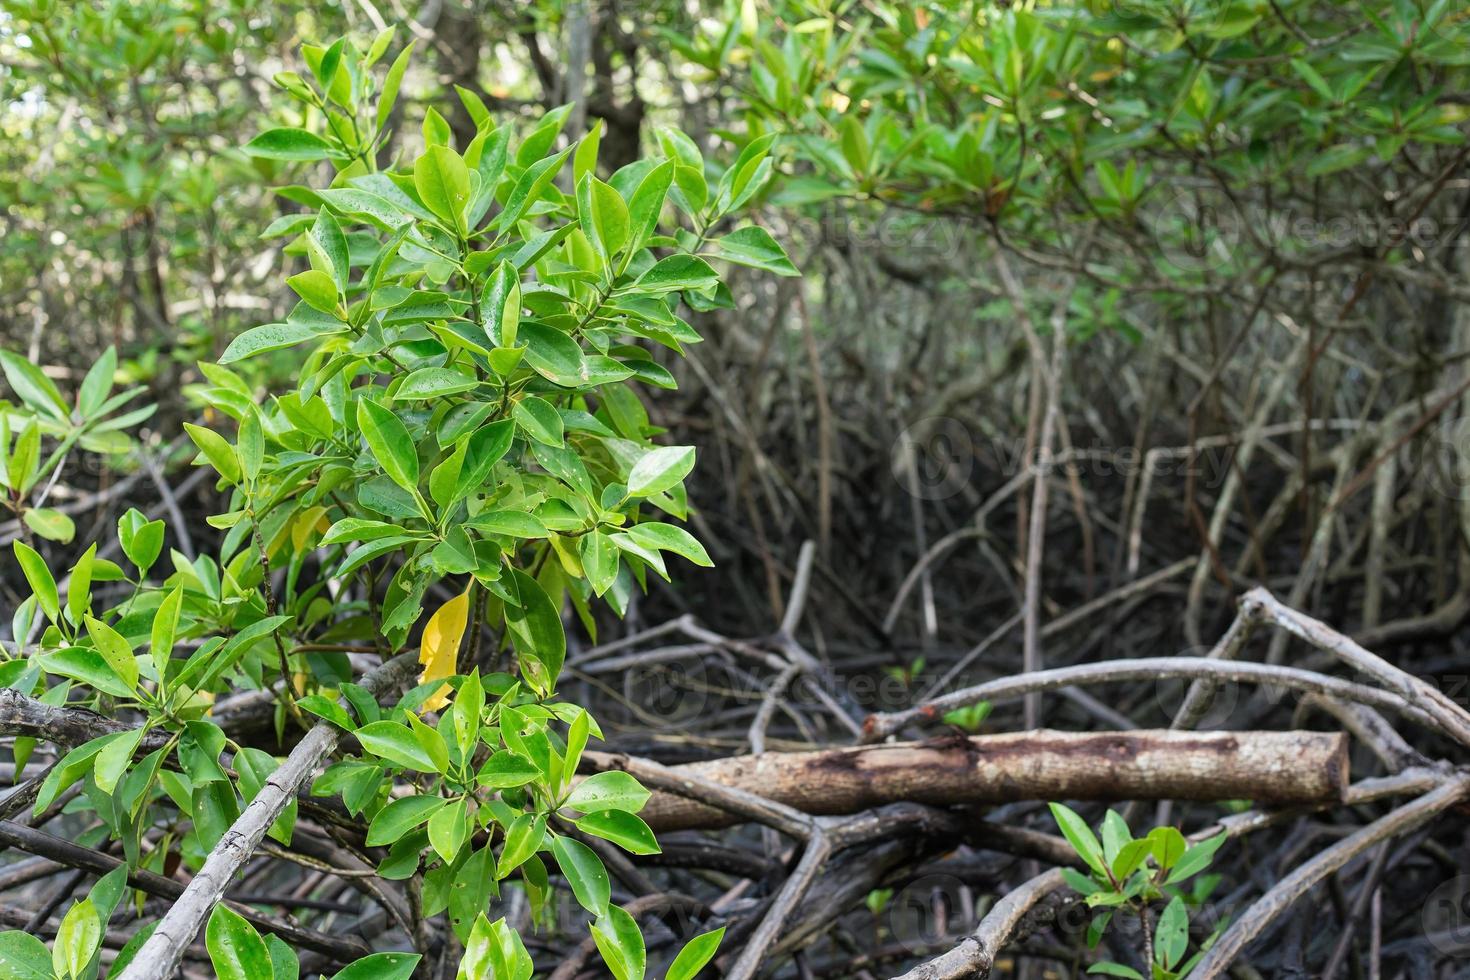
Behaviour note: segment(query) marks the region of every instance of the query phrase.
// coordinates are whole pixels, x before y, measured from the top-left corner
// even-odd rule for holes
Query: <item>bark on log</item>
[[[1340,801],[1348,780],[1347,739],[1342,733],[1133,731],[1113,733],[1041,731],[856,747],[824,751],[743,756],[671,767],[674,772],[687,772],[817,815],[848,814],[903,800],[935,805],[994,804],[1024,800],[1124,801],[1133,799],[1214,801],[1245,798],[1272,805],[1317,804]],[[656,831],[724,827],[741,821],[732,814],[667,793],[656,791],[640,815]],[[617,756],[602,756],[615,768]]]

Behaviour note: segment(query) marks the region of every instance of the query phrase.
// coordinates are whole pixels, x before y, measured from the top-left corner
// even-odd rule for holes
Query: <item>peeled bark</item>
[[[903,800],[936,805],[995,804],[1025,800],[1125,801],[1134,799],[1215,801],[1242,798],[1273,805],[1318,804],[1340,801],[1348,779],[1347,739],[1342,733],[1140,731],[1109,733],[1041,731],[856,747],[824,751],[743,756],[670,767],[675,772],[689,772],[816,815],[848,814]],[[721,827],[740,822],[734,814],[658,791],[640,814],[655,831]]]

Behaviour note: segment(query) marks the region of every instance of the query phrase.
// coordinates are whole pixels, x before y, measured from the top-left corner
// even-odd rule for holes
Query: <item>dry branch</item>
[[[157,927],[119,980],[167,980],[174,972],[185,948],[191,943],[236,874],[257,849],[272,824],[338,743],[341,731],[325,721],[313,727],[269,779],[207,857],[202,867]],[[376,696],[398,685],[416,666],[412,654],[404,654],[382,664],[363,679],[363,686]]]
[[[83,846],[49,833],[9,821],[0,821],[0,843],[46,858],[63,866],[84,870],[100,877],[122,864],[121,860],[96,849]],[[323,953],[344,960],[366,955],[369,951],[365,943],[355,937],[338,937],[303,928],[283,919],[256,911],[247,905],[229,902],[231,908],[262,931],[276,934],[297,947]],[[129,884],[150,895],[175,901],[184,893],[185,885],[173,879],[144,869],[131,869],[128,874]]]
[[[948,805],[1060,799],[1115,801],[1134,799],[1218,800],[1242,797],[1279,804],[1317,804],[1341,800],[1348,774],[1346,737],[1339,733],[1293,732],[1178,732],[1074,733],[1043,731],[795,753],[767,753],[668,767],[669,773],[735,788],[812,815],[848,814],[900,801]],[[641,815],[657,831],[728,826],[740,822],[743,814],[658,791]]]

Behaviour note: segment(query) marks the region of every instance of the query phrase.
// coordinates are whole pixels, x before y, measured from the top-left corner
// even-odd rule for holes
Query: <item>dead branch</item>
[[[1200,733],[1161,731],[1078,733],[1040,731],[796,753],[772,752],[662,768],[671,777],[736,789],[811,815],[850,814],[902,800],[939,806],[1061,799],[1117,801],[1132,799],[1216,800],[1245,797],[1282,804],[1315,804],[1339,800],[1347,782],[1347,739],[1339,733],[1291,732]],[[666,792],[657,792],[641,814],[656,831],[726,826],[760,816]]]

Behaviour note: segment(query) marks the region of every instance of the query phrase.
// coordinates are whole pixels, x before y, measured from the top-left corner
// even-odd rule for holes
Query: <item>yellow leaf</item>
[[[325,519],[326,507],[317,505],[301,513],[293,523],[291,534],[294,549],[299,552],[303,549],[310,534],[314,529],[324,533],[330,527],[330,523]]]
[[[423,632],[419,661],[424,667],[419,683],[450,677],[456,673],[458,650],[466,628],[469,610],[469,589],[443,604],[429,619]],[[435,711],[448,703],[449,685],[445,684],[423,704],[423,711]]]

